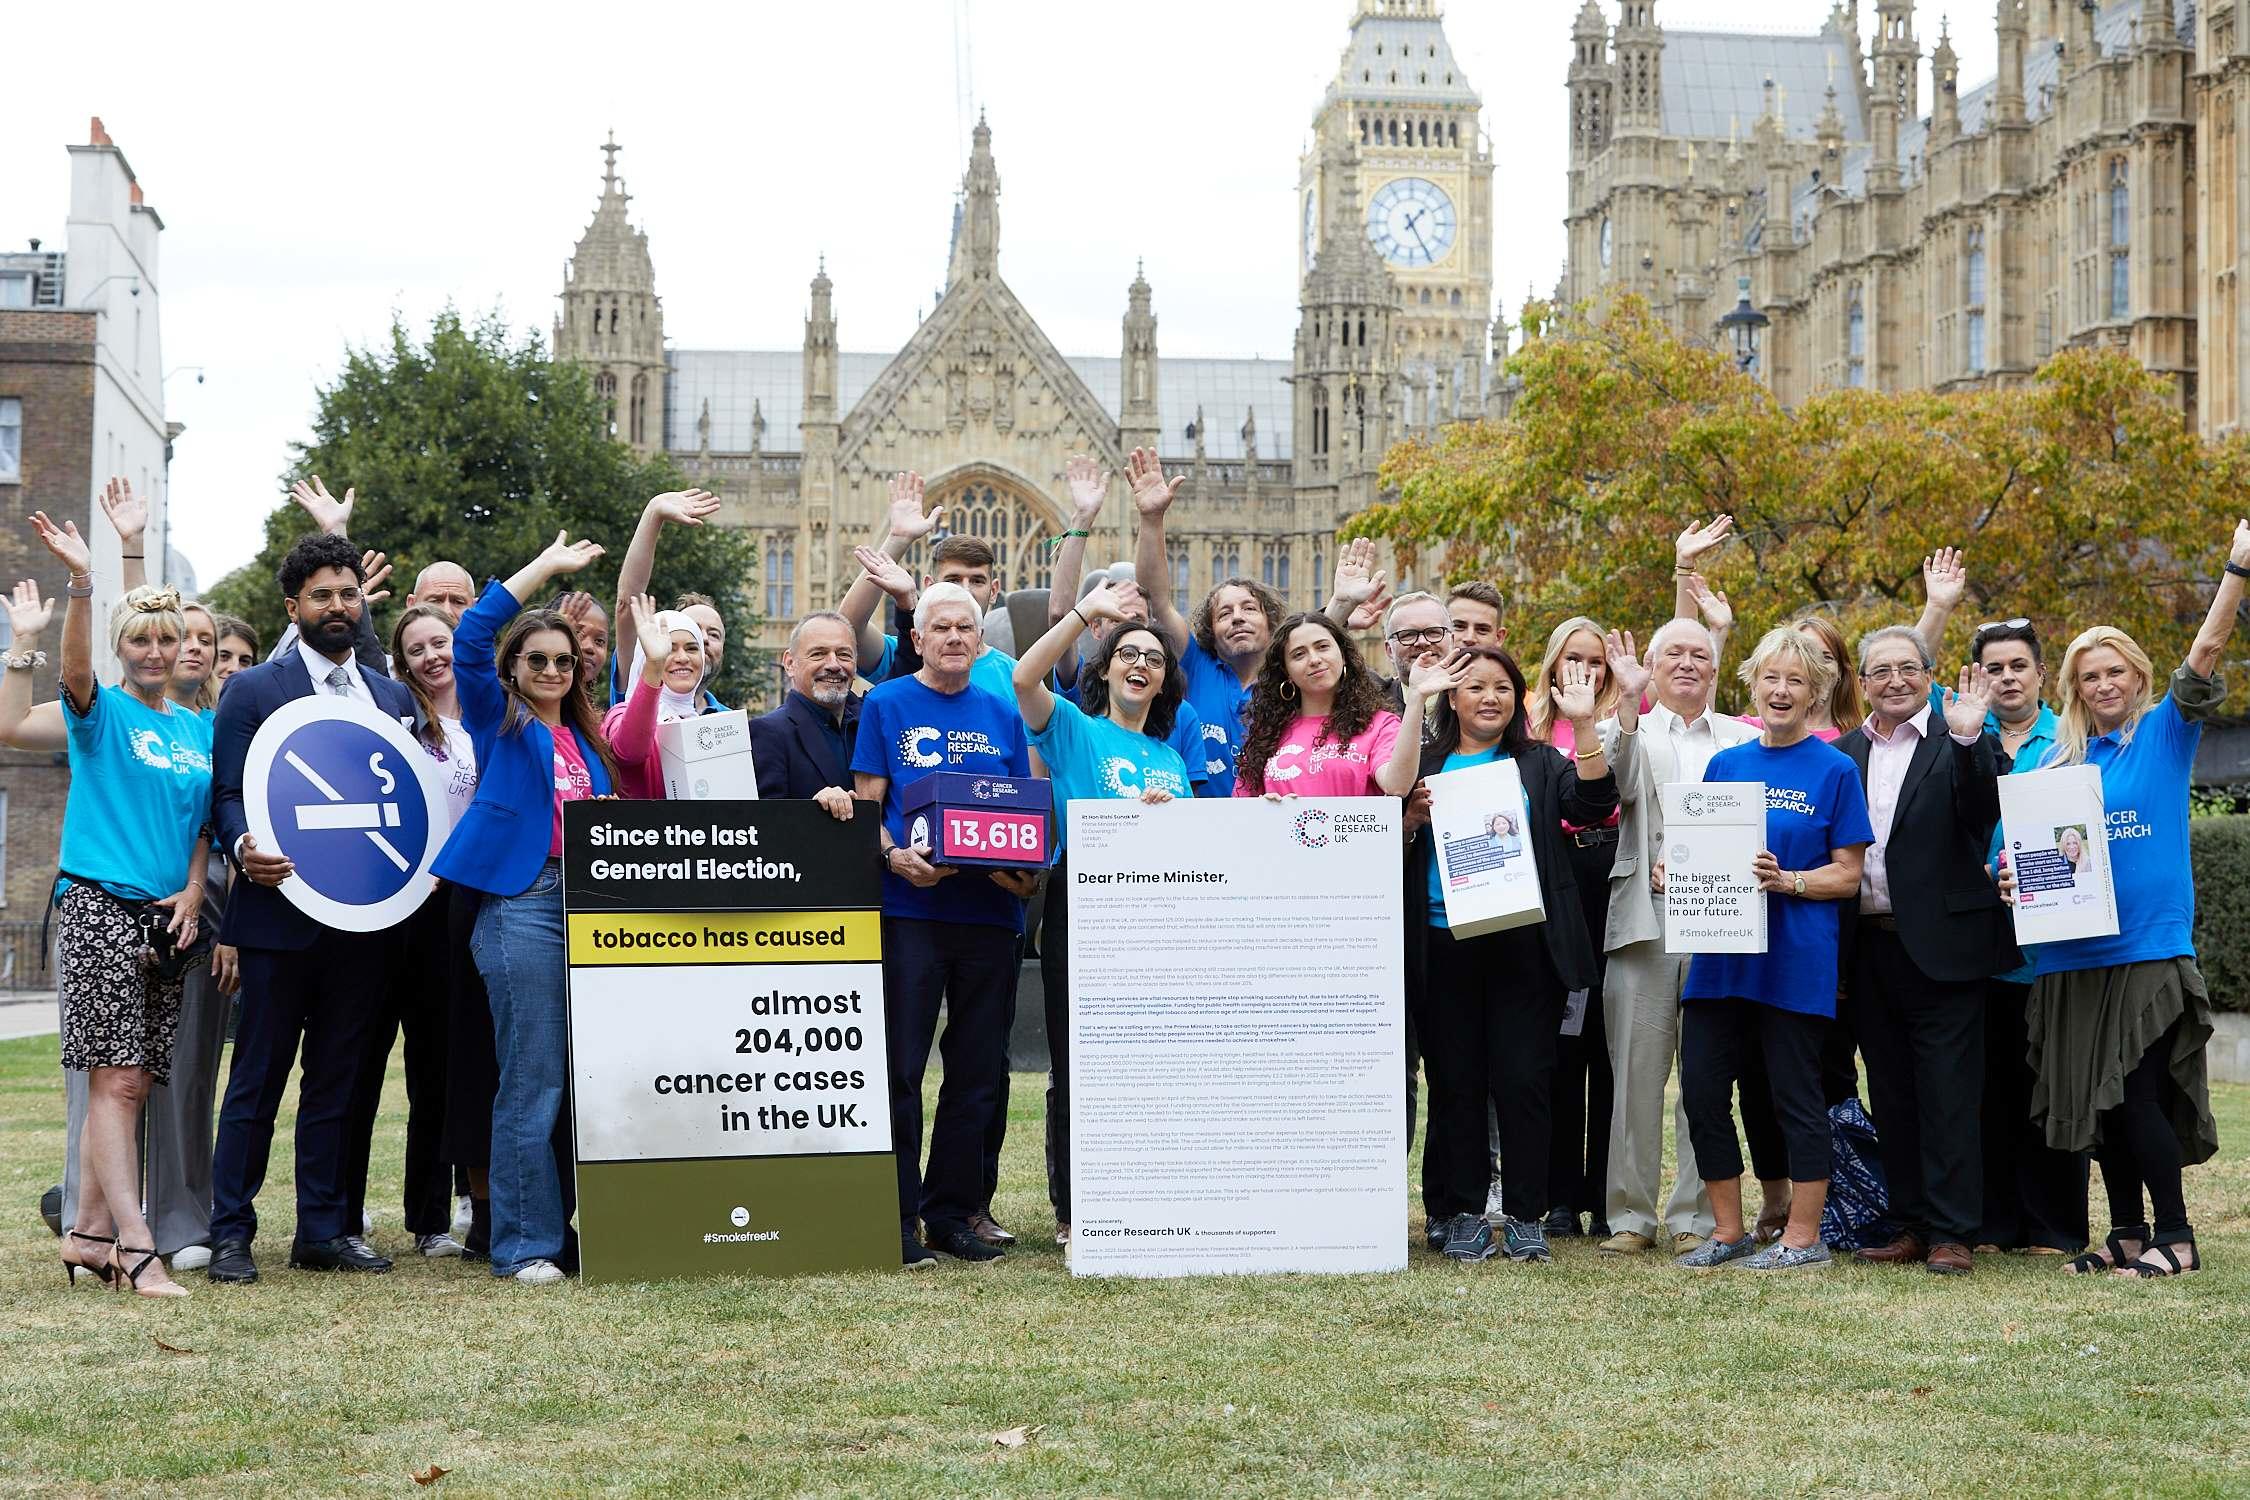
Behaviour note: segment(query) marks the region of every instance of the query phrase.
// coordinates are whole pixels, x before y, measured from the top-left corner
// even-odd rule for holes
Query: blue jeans
[[[563,1261],[574,1192],[572,1127],[567,1108],[567,996],[565,934],[559,861],[549,859],[528,889],[517,896],[484,895],[470,946],[489,997],[498,1067],[498,1087],[493,1109],[490,1169],[491,1263],[494,1276],[507,1277],[536,1260]]]

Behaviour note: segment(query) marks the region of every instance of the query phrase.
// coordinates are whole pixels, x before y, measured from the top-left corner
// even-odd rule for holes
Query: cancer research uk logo
[[[906,765],[925,768],[937,766],[943,762],[943,753],[929,746],[941,739],[941,732],[933,726],[918,726],[901,731],[897,742],[899,758]]]
[[[1298,844],[1309,849],[1325,847],[1330,840],[1325,828],[1330,816],[1324,809],[1309,809],[1298,814],[1293,824],[1293,837]]]
[[[699,749],[708,752],[716,748],[718,741],[717,731],[711,725],[699,725],[696,731],[696,742]],[[702,783],[698,783],[698,796],[703,795]]]
[[[1689,791],[1681,799],[1682,811],[1691,818],[1699,818],[1704,814],[1708,800],[1705,793],[1698,791]]]

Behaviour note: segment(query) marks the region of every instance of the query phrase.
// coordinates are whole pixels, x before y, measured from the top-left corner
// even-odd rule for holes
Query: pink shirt
[[[1869,818],[1875,837],[1865,854],[1861,892],[1861,914],[1879,915],[1893,912],[1887,877],[1886,851],[1903,783],[1917,749],[1931,730],[1932,709],[1926,701],[1920,711],[1885,737],[1877,731],[1872,714],[1861,727],[1869,743],[1866,788]],[[1952,736],[1957,744],[1975,744],[1975,737]]]
[[[1346,743],[1330,738],[1315,743],[1325,720],[1301,715],[1288,726],[1277,749],[1264,768],[1264,792],[1301,797],[1337,797],[1386,795],[1376,781],[1375,772],[1390,759],[1401,728],[1400,715],[1385,710],[1377,712],[1366,731]],[[1234,797],[1259,796],[1244,779],[1235,781]]]
[[[602,728],[618,768],[618,790],[625,799],[658,800],[664,796],[660,758],[654,733],[658,719],[660,689],[637,674],[625,701],[609,709]]]
[[[559,858],[563,850],[563,806],[566,802],[589,799],[592,795],[592,779],[574,734],[565,726],[558,726],[553,732],[554,819],[550,855]]]

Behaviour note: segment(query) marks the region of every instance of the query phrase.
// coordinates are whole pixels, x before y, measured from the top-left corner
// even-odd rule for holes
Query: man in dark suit
[[[1987,979],[2019,963],[2009,917],[1984,864],[1997,813],[2002,753],[1985,726],[1989,705],[1981,675],[1965,668],[1941,713],[1931,691],[1932,660],[1921,635],[1903,626],[1869,632],[1859,643],[1859,676],[1872,709],[1863,727],[1837,741],[1862,775],[1876,841],[1867,849],[1850,960],[1845,1015],[1864,1057],[1897,1238],[1859,1252],[1859,1259],[1884,1265],[1924,1261],[1934,1274],[1967,1274],[1983,1210],[1980,1120]]]
[[[227,906],[219,940],[240,949],[241,1010],[215,1147],[212,1281],[254,1282],[255,1199],[264,1178],[279,1105],[302,1042],[303,1068],[295,1145],[297,1228],[289,1263],[298,1268],[384,1271],[392,1264],[360,1239],[361,1224],[351,1221],[347,1138],[357,1074],[384,996],[385,934],[331,930],[299,910],[275,888],[294,872],[286,856],[259,848],[248,827],[242,792],[247,754],[259,727],[284,704],[317,692],[352,697],[411,724],[415,706],[407,687],[364,667],[352,650],[365,608],[360,551],[339,534],[301,539],[283,560],[279,579],[287,611],[300,636],[293,651],[236,675],[223,696],[214,728],[214,827],[242,873]]]
[[[790,687],[780,708],[748,723],[760,798],[810,800],[826,789],[840,789],[848,795],[852,784],[850,764],[858,726],[859,700],[850,690],[858,667],[853,631],[842,614],[824,611],[809,615],[794,628],[781,662]]]

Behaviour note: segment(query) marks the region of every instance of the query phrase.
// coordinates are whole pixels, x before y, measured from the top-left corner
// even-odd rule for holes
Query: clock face
[[[1305,192],[1303,205],[1302,246],[1304,267],[1309,271],[1313,264],[1317,247],[1318,234],[1317,201],[1317,188]]]
[[[1610,266],[1613,250],[1611,222],[1605,217],[1601,222],[1599,232],[1599,256],[1601,266],[1606,269]]]
[[[1406,267],[1430,266],[1443,260],[1451,250],[1458,224],[1453,201],[1439,186],[1423,178],[1404,177],[1385,183],[1370,199],[1367,220],[1372,246],[1392,265]]]

